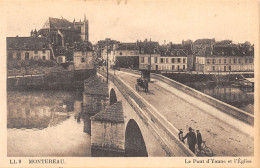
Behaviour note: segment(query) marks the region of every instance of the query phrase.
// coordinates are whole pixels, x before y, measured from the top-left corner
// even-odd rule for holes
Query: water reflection
[[[85,123],[89,125],[90,121],[89,119],[86,123],[82,117],[82,93],[61,91],[8,91],[8,114],[7,123],[8,131],[7,135],[8,139],[8,156],[25,157],[32,156],[30,157],[41,156],[91,156],[91,148],[90,135],[83,132],[85,128]]]
[[[206,86],[202,85],[190,84],[188,85],[200,91],[217,99],[227,103],[231,105],[239,108],[248,112],[252,114],[254,114],[254,92],[251,91],[253,90],[244,89],[230,85],[208,85]]]
[[[88,95],[83,92],[51,91],[30,91],[8,91],[7,103],[8,107],[7,127],[8,131],[7,135],[8,139],[8,157],[23,157],[62,156],[98,156],[100,153],[91,153],[91,141],[90,137],[91,133],[91,122],[90,117],[94,115],[105,107],[107,103],[107,97],[100,95]]]

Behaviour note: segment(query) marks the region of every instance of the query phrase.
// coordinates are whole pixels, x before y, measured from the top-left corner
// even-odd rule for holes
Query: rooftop
[[[70,30],[74,30],[74,24],[71,22],[65,19],[61,19],[49,17],[42,28],[43,29],[57,29]]]
[[[109,96],[108,90],[108,86],[107,83],[100,78],[96,75],[90,77],[84,81],[84,93],[92,95],[96,95]]]
[[[38,37],[8,37],[6,38],[7,42],[7,49],[11,49],[26,50],[34,50],[49,49],[49,43],[47,39],[46,38]]]
[[[95,115],[91,117],[91,120],[100,121],[106,121],[116,123],[122,123],[124,122],[124,118],[122,102],[121,101],[114,103],[115,104],[109,106],[105,109],[101,110],[100,112]]]
[[[211,56],[254,56],[254,48],[252,47],[247,48],[238,46],[214,46],[212,47],[205,47],[199,51],[196,55],[199,56],[206,56],[204,57]]]

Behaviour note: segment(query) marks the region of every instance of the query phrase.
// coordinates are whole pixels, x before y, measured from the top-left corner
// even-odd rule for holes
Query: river
[[[91,156],[90,123],[90,116],[84,115],[82,108],[83,92],[56,91],[30,91],[8,91],[7,101],[8,100],[7,138],[7,151],[8,157],[29,157],[58,156],[66,157],[67,156],[75,156],[80,157]]]
[[[254,114],[254,92],[252,92],[252,90],[242,88],[228,84],[217,85],[211,84],[213,85],[204,85],[200,83],[188,83],[190,84],[185,84],[197,90],[215,98],[231,105],[243,110],[252,114]]]

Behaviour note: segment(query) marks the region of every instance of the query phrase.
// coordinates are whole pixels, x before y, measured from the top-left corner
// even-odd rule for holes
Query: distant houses
[[[254,46],[249,43],[237,44],[233,44],[231,40],[215,41],[215,39],[199,39],[194,42],[190,40],[182,41],[182,44],[172,44],[172,43],[161,45],[157,42],[146,40],[133,43],[122,43],[118,42],[111,44],[112,39],[105,39],[109,41],[106,45],[104,42],[103,48],[100,53],[102,59],[106,61],[108,56],[108,66],[115,66],[123,68],[127,68],[144,69],[158,71],[184,72],[193,71],[205,73],[216,72],[254,72]]]
[[[51,53],[49,44],[47,39],[46,38],[34,37],[7,37],[7,60],[10,61],[15,60],[17,61],[34,59],[35,60],[40,60],[38,59],[45,60],[50,60],[51,58]]]
[[[89,41],[88,26],[88,21],[85,17],[83,21],[76,22],[75,20],[71,22],[63,18],[62,19],[54,18],[49,17],[42,28],[38,32],[36,29],[30,33],[30,37],[7,37],[7,59],[9,64],[11,60],[18,62],[21,60],[40,60],[44,61],[47,60],[51,60],[61,65],[66,68],[77,70],[84,69],[90,69],[94,68],[94,50],[92,49],[92,45]]]
[[[253,46],[248,46],[242,47],[238,45],[230,46],[218,46],[216,45],[212,47],[207,47],[202,49],[195,55],[196,59],[196,71],[201,72],[207,73],[208,72],[243,72],[254,71],[254,50]]]

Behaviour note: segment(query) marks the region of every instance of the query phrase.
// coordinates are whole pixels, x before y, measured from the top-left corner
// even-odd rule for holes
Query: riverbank
[[[66,71],[51,72],[47,74],[36,75],[26,76],[21,76],[7,79],[7,89],[10,90],[23,89],[21,90],[30,89],[66,89],[83,88],[83,81],[91,76],[96,74],[96,70],[94,69],[86,69],[84,70],[78,70],[70,71],[66,70]]]

